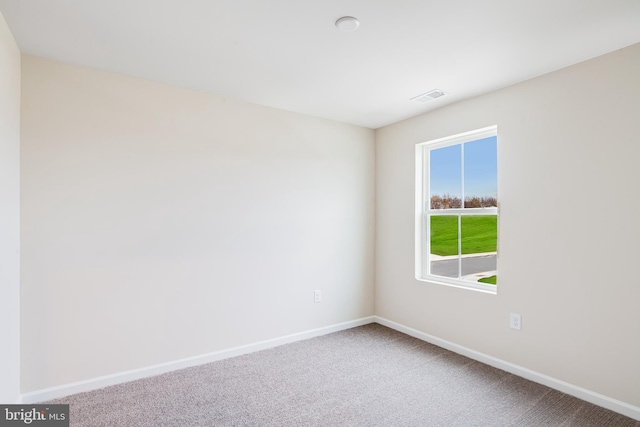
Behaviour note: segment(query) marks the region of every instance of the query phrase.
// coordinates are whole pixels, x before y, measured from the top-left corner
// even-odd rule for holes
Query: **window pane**
[[[497,215],[464,215],[462,218],[461,230],[462,228],[461,239],[462,254],[469,254],[489,252],[495,252],[497,247]]]
[[[464,208],[497,207],[497,137],[493,136],[486,138],[469,142],[464,144]]]
[[[461,261],[463,279],[473,281],[477,281],[482,278],[490,277],[495,275],[497,262],[495,253],[497,248],[497,215],[469,215],[461,217],[461,246],[463,257]]]
[[[429,174],[429,184],[431,209],[441,209],[462,208],[462,180],[461,157],[462,145],[455,145],[432,150],[430,151]]]
[[[448,216],[440,215],[435,215],[430,217],[430,254],[429,258],[430,266],[430,274],[447,277],[458,278],[459,267],[458,264],[458,216],[452,215]]]

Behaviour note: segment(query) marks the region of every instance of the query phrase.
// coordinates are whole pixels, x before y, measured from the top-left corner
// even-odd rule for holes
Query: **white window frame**
[[[415,276],[417,280],[479,291],[493,294],[497,294],[497,285],[483,283],[432,275],[429,270],[430,240],[430,215],[450,215],[462,217],[458,215],[497,215],[499,224],[499,207],[483,208],[431,209],[431,197],[429,183],[429,158],[431,150],[460,144],[498,135],[496,125],[447,137],[416,144],[415,187],[415,231]],[[464,187],[464,169],[462,175],[462,186]],[[460,260],[461,256],[459,249],[459,270],[461,264]],[[464,188],[461,196],[464,204]]]

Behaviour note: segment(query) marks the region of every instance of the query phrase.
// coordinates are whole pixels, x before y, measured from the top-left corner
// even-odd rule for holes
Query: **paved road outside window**
[[[497,258],[494,254],[490,256],[466,257],[462,259],[462,276],[491,271],[495,271],[497,268]],[[440,276],[458,278],[458,259],[446,259],[446,260],[431,261],[431,274]]]

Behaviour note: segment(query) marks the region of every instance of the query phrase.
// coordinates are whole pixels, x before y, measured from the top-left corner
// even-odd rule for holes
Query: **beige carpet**
[[[376,324],[364,326],[251,354],[64,398],[49,403],[70,403],[71,425],[92,427],[137,426],[374,426],[396,427],[441,426],[445,427],[466,426],[595,426],[640,427],[640,422],[488,366]]]

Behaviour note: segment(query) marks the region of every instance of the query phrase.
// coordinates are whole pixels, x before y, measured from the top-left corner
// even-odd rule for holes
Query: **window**
[[[497,286],[498,201],[497,186],[497,126],[490,127],[416,145],[416,279],[495,293]]]

